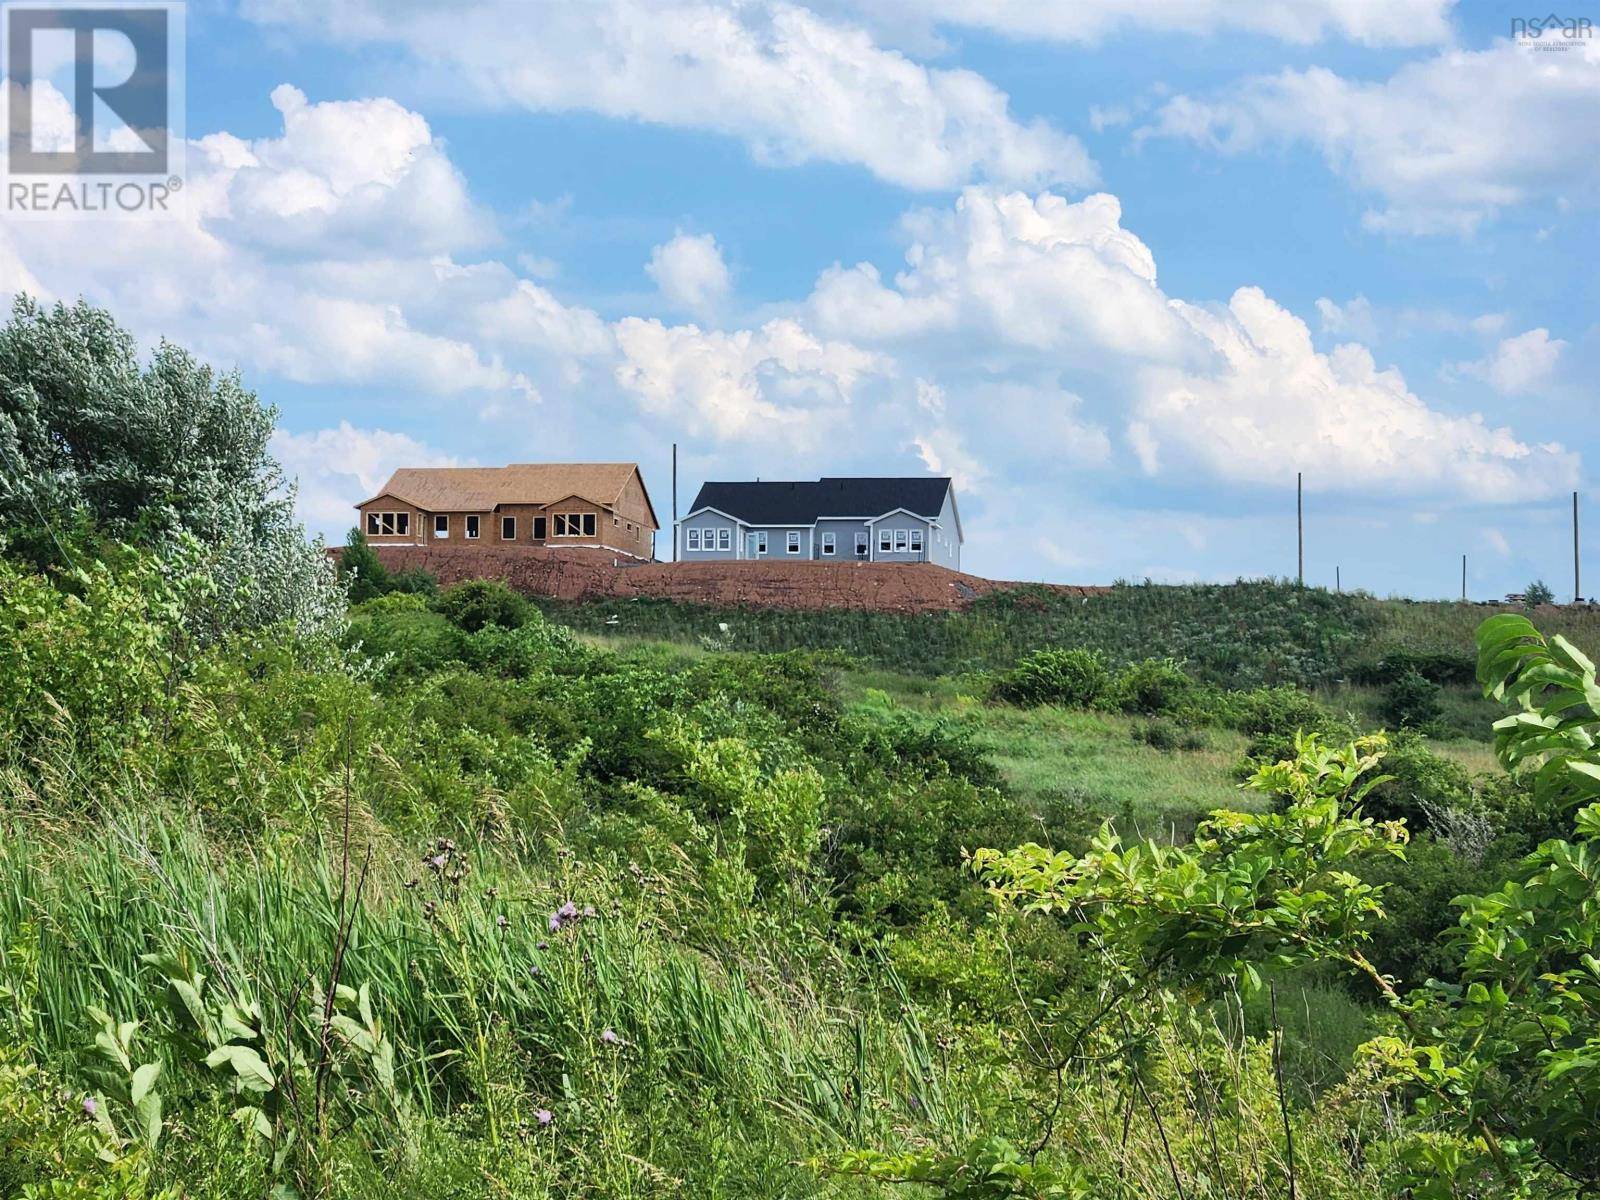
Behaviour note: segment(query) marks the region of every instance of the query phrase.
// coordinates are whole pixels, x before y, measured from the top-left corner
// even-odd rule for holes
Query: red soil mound
[[[981,595],[1021,586],[957,572],[929,564],[830,563],[771,560],[706,563],[656,563],[622,566],[606,551],[486,548],[436,550],[424,547],[375,547],[383,564],[393,572],[417,567],[429,571],[443,584],[482,578],[500,579],[524,593],[573,601],[650,597],[711,606],[810,609],[846,608],[898,612],[948,611],[964,608]],[[1084,596],[1106,589],[1049,585],[1052,591]]]

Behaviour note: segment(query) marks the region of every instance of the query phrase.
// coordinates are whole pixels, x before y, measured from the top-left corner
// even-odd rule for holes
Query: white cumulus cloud
[[[1167,102],[1140,136],[1186,137],[1224,153],[1244,153],[1270,144],[1303,143],[1319,149],[1331,168],[1382,201],[1364,219],[1369,228],[1399,234],[1465,233],[1507,207],[1535,201],[1592,204],[1600,197],[1600,123],[1593,118],[1600,105],[1600,53],[1539,54],[1503,40],[1482,51],[1449,50],[1402,66],[1390,78],[1374,82],[1350,79],[1322,67],[1287,70],[1274,76],[1251,79],[1213,97],[1177,96]]]
[[[1481,500],[1507,500],[1550,494],[1568,487],[1577,476],[1578,457],[1557,445],[1532,445],[1478,417],[1459,417],[1435,410],[1410,391],[1399,371],[1379,368],[1367,348],[1349,342],[1324,355],[1314,350],[1307,325],[1252,286],[1237,290],[1225,308],[1185,307],[1185,315],[1219,352],[1221,363],[1205,373],[1156,367],[1146,371],[1136,409],[1147,470],[1185,462],[1227,480],[1278,483],[1297,470],[1308,471],[1321,489],[1459,494]]]
[[[337,427],[294,433],[280,429],[274,432],[269,448],[298,489],[297,506],[302,518],[317,528],[332,529],[355,523],[353,505],[375,494],[396,468],[404,466],[460,466],[460,461],[406,434],[380,429],[362,429],[342,420]]]
[[[1530,392],[1549,382],[1567,345],[1564,340],[1550,337],[1548,330],[1541,327],[1501,340],[1490,355],[1480,360],[1458,364],[1459,371],[1483,379],[1504,395]]]
[[[680,233],[669,241],[654,247],[645,271],[655,282],[666,300],[677,308],[692,313],[710,313],[726,298],[731,286],[731,276],[715,238],[709,234],[691,235]]]
[[[823,340],[792,319],[774,319],[756,330],[714,331],[691,325],[667,327],[658,321],[629,317],[617,323],[616,332],[621,358],[615,376],[647,412],[681,421],[690,432],[718,440],[743,439],[811,442],[820,436],[827,421],[850,403],[853,390],[863,378],[891,370],[890,361],[843,341]]]
[[[1451,34],[1449,16],[1455,0],[1296,0],[1292,3],[1252,3],[1239,0],[1022,0],[922,0],[913,11],[925,22],[989,30],[1020,39],[1044,39],[1074,43],[1096,43],[1118,35],[1142,32],[1218,35],[1232,32],[1258,34],[1297,44],[1309,44],[1335,36],[1368,45],[1412,46],[1449,41]],[[857,7],[885,22],[908,20],[907,6],[894,0],[858,0]]]
[[[1090,184],[1097,174],[1081,142],[1041,121],[1015,117],[1006,94],[974,71],[929,67],[880,44],[861,26],[788,3],[726,5],[695,0],[613,0],[538,6],[536,20],[523,0],[472,0],[442,5],[373,0],[248,0],[243,11],[260,22],[293,27],[304,35],[399,46],[434,83],[480,105],[547,111],[590,111],[622,119],[716,132],[741,139],[759,161],[777,164],[829,162],[861,165],[889,182],[916,189],[948,189],[978,178],[1025,186]]]

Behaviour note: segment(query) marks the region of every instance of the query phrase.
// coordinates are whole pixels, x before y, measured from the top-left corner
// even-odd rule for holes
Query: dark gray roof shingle
[[[809,525],[821,517],[876,517],[901,508],[928,518],[938,517],[951,486],[949,477],[825,477],[817,481],[708,482],[703,485],[689,511],[711,507],[753,525]]]

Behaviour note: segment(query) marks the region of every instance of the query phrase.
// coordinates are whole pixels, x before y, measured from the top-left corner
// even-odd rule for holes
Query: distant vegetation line
[[[1201,681],[1231,688],[1284,683],[1315,686],[1341,681],[1399,650],[1428,660],[1447,676],[1438,682],[1468,682],[1472,675],[1473,630],[1490,610],[1478,605],[1397,601],[1302,587],[1288,581],[1258,580],[1216,585],[1119,585],[1102,595],[1064,596],[1042,587],[1026,587],[982,597],[962,612],[917,614],[718,608],[662,600],[536,601],[546,614],[584,632],[707,643],[722,648],[762,652],[835,647],[876,666],[928,676],[1005,668],[1035,648],[1055,645],[1097,649],[1115,663],[1143,659],[1154,645],[1179,660]],[[1553,631],[1595,642],[1600,634],[1600,611],[1555,608],[1541,610],[1541,621]]]

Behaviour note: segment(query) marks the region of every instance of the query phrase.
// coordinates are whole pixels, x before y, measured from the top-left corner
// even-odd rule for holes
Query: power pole
[[[1464,603],[1467,599],[1467,555],[1463,553],[1462,558],[1461,593],[1461,599]]]
[[[1336,564],[1336,593],[1342,594],[1342,587],[1341,568]]]
[[[1574,603],[1582,601],[1581,588],[1581,575],[1579,525],[1579,492],[1573,491],[1573,540],[1574,562]]]
[[[678,450],[677,443],[672,443],[672,516],[673,520],[672,541],[673,548],[672,559],[674,563],[678,560]]]
[[[1297,574],[1299,586],[1304,586],[1304,550],[1303,527],[1303,473],[1297,471]]]

